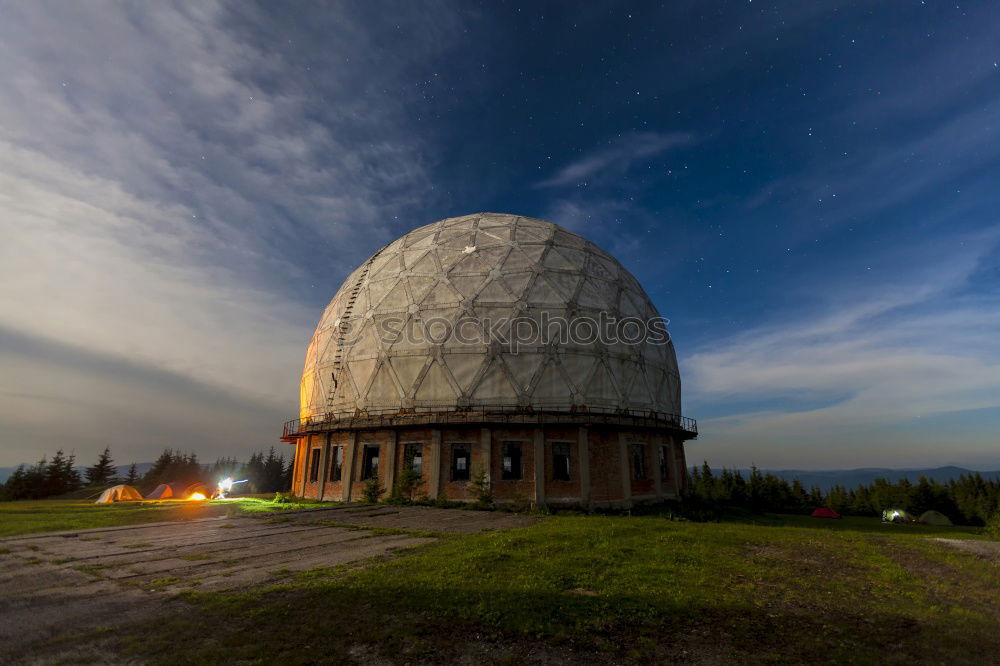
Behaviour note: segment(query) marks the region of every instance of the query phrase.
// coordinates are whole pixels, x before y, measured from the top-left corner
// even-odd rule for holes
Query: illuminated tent
[[[146,496],[146,499],[151,499],[162,500],[174,498],[175,494],[171,485],[167,484],[160,484],[156,489]]]
[[[209,487],[205,484],[201,482],[197,482],[187,486],[182,493],[178,494],[178,498],[183,499],[189,498],[195,493],[199,493],[208,497],[211,493]]]
[[[919,517],[918,522],[929,525],[946,526],[950,526],[953,524],[947,516],[937,511],[930,510],[925,512]]]
[[[882,522],[891,522],[900,523],[915,522],[916,520],[914,516],[905,510],[897,508],[890,508],[883,511],[882,516]]]
[[[106,504],[124,501],[142,501],[143,497],[134,487],[126,485],[118,485],[107,489],[103,492],[95,503],[102,504]]]
[[[811,515],[812,517],[827,518],[838,519],[842,516],[834,510],[830,508],[822,507],[818,507],[813,511]]]

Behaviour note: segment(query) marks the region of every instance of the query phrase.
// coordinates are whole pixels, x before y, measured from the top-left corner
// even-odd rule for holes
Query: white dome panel
[[[544,322],[569,315],[594,317],[603,311],[612,316],[658,316],[657,311],[635,278],[607,253],[580,236],[545,221],[509,215],[485,213],[443,220],[414,230],[377,253],[349,276],[323,313],[307,352],[301,387],[301,417],[354,413],[357,409],[391,411],[417,406],[444,409],[472,406],[531,406],[543,409],[638,409],[680,414],[680,381],[673,344],[582,343],[572,340],[528,340],[519,349],[490,336],[510,337],[510,318],[527,317],[540,329]]]

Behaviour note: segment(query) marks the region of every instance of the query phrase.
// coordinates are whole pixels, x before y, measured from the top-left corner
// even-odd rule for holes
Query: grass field
[[[305,508],[315,503],[277,504],[261,498],[237,498],[217,501],[161,501],[127,502],[99,506],[91,501],[75,500],[43,500],[8,502],[0,502],[0,537],[47,532],[118,526],[164,521],[185,520],[235,514],[240,512],[279,511]]]
[[[860,517],[831,522],[797,516],[743,517],[737,521],[717,523],[672,522],[660,516],[561,516],[522,529],[453,537],[360,567],[307,571],[281,587],[244,591],[183,594],[181,611],[113,633],[69,637],[74,646],[101,645],[103,651],[150,663],[197,663],[438,662],[457,661],[519,663],[528,660],[572,662],[823,663],[986,663],[1000,656],[1000,565],[954,549],[926,537],[983,539],[980,529],[890,525]],[[106,515],[36,503],[46,525],[59,525],[79,514],[90,520],[134,519],[127,513],[148,511],[157,521],[189,507],[109,507]],[[205,504],[199,511],[227,511],[230,504]],[[259,500],[237,510],[271,509]],[[4,522],[11,509],[0,506]]]
[[[135,629],[121,644],[134,657],[156,661],[165,653],[185,661],[303,662],[352,660],[360,653],[377,659],[446,661],[477,653],[482,659],[517,662],[532,654],[558,660],[586,660],[907,663],[978,661],[1000,654],[1000,567],[921,537],[941,533],[977,538],[970,530],[889,526],[863,519],[819,524],[797,516],[771,520],[772,525],[677,523],[654,517],[556,517],[533,527],[501,533],[451,538],[400,558],[352,571],[309,572],[292,584],[267,591],[187,595],[198,611]]]

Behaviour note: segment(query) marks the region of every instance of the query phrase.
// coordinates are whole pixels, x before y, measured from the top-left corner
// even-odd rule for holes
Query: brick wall
[[[545,428],[544,452],[545,458],[545,477],[544,490],[546,499],[578,499],[582,497],[582,489],[580,476],[581,464],[581,456],[578,443],[579,428],[575,427],[570,428]],[[555,443],[567,444],[570,452],[570,481],[554,480],[553,453],[553,447]]]
[[[639,432],[629,433],[627,438],[628,454],[630,469],[629,473],[631,480],[631,493],[633,497],[655,496],[655,475],[659,475],[659,467],[653,440],[649,433]],[[645,475],[644,479],[635,479],[635,471],[633,467],[631,444],[641,444],[643,449],[643,456]]]
[[[592,428],[589,433],[589,442],[591,466],[591,494],[594,502],[622,500],[623,488],[619,434],[617,430],[611,431]]]
[[[491,430],[492,484],[494,499],[500,501],[532,501],[535,493],[534,472],[534,430],[530,428],[495,428]],[[503,460],[503,441],[517,442],[521,444],[522,463],[521,468],[522,478],[518,480],[506,480],[502,478]]]
[[[535,428],[528,427],[490,428],[489,461],[482,443],[482,428],[478,426],[442,428],[439,464],[440,496],[450,500],[474,500],[475,491],[471,484],[478,470],[488,465],[494,498],[498,501],[533,501],[535,497]],[[298,441],[292,491],[298,493],[304,484],[306,497],[317,498],[322,487],[324,500],[340,501],[343,497],[346,479],[351,476],[351,500],[362,499],[364,482],[361,478],[365,445],[379,445],[378,477],[387,497],[391,492],[389,473],[390,444],[395,434],[391,430],[358,431],[352,466],[350,446],[355,434],[348,432],[330,433],[329,454],[325,454],[327,435],[313,435]],[[618,429],[592,427],[587,430],[592,501],[598,505],[622,501],[627,480],[632,497],[647,498],[655,495],[657,477],[660,473],[657,438],[651,433],[639,431],[625,433],[627,464],[622,468],[621,433]],[[544,497],[554,504],[578,500],[586,496],[581,481],[581,457],[578,426],[543,428]],[[422,456],[422,481],[413,495],[431,494],[433,429],[421,428],[396,430],[396,448],[393,467],[395,479],[403,471],[406,444],[420,443]],[[668,445],[668,454],[678,467],[670,466],[670,477],[662,483],[662,493],[669,497],[678,491],[684,477],[674,472],[685,465],[683,445],[666,435],[658,440]],[[502,479],[503,445],[505,441],[521,443],[521,480]],[[469,447],[471,458],[468,481],[452,479],[452,452],[459,443]],[[570,453],[570,480],[553,479],[553,447],[554,443],[566,443]],[[633,479],[631,445],[634,441],[643,443],[646,479]],[[344,446],[344,457],[341,481],[329,481],[335,446]],[[319,477],[315,483],[308,480],[311,450],[321,450],[321,467]]]

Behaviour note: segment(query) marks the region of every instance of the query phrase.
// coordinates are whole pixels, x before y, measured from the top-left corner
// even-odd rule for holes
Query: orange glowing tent
[[[103,492],[95,503],[102,504],[114,503],[124,501],[142,501],[143,498],[139,491],[133,487],[128,485],[118,485],[107,489]]]
[[[191,497],[195,493],[199,493],[207,497],[211,495],[211,489],[204,483],[199,482],[188,485],[183,492],[176,496],[180,499],[186,499]]]
[[[160,484],[156,489],[146,496],[146,499],[153,499],[158,500],[171,499],[175,497],[174,491],[171,485],[167,484]]]

